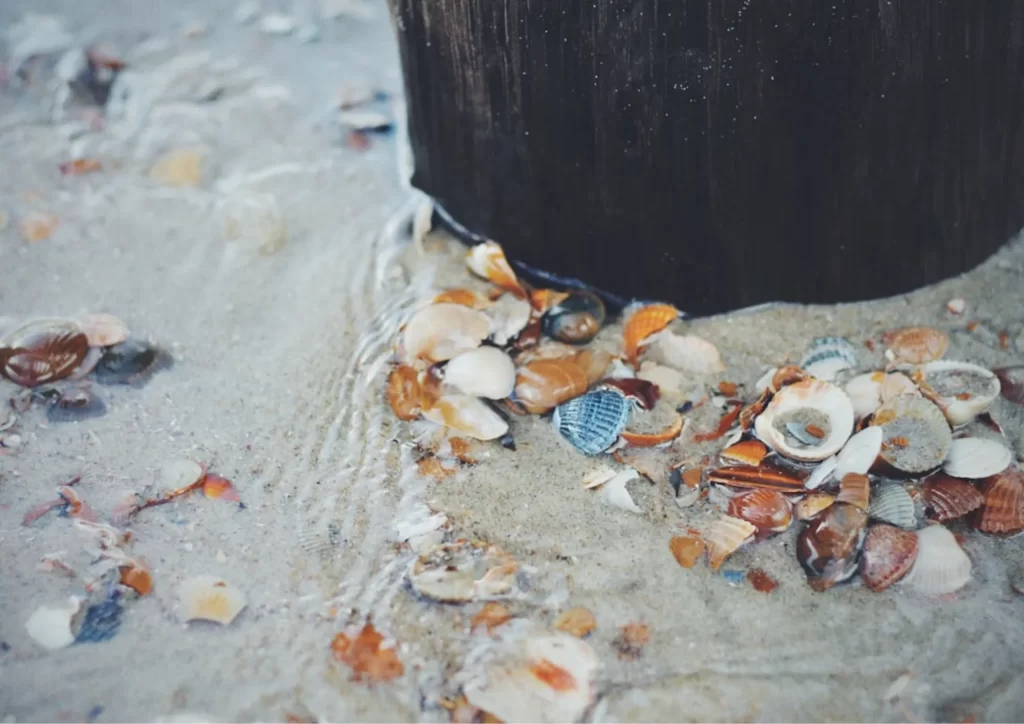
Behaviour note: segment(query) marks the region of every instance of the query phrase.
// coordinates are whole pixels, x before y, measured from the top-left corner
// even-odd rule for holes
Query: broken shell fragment
[[[857,570],[858,558],[865,533],[867,513],[858,507],[847,503],[835,502],[803,527],[797,539],[797,557],[806,574],[809,585],[818,592],[822,592],[853,576]]]
[[[142,566],[135,564],[120,567],[119,574],[119,579],[121,584],[132,589],[140,596],[146,596],[152,591],[153,585],[152,576],[149,570]]]
[[[870,527],[864,541],[862,554],[859,565],[862,580],[869,589],[876,592],[884,590],[905,577],[914,565],[918,551],[918,537],[916,533],[885,524],[878,524]]]
[[[414,590],[421,595],[437,601],[455,603],[490,599],[506,595],[513,590],[514,577],[518,567],[514,559],[497,547],[468,541],[460,541],[450,544],[439,544],[428,550],[415,561],[410,572],[410,582]]]
[[[839,451],[849,439],[854,427],[854,415],[851,401],[841,389],[828,382],[808,378],[782,388],[772,399],[764,411],[756,419],[754,425],[758,437],[783,456],[797,460],[811,462],[823,460]],[[792,434],[790,425],[801,426],[808,436],[800,440]]]
[[[881,386],[885,376],[885,372],[873,372],[855,376],[845,384],[844,389],[851,401],[856,417],[860,419],[872,414],[876,411],[881,404]]]
[[[913,500],[903,485],[898,483],[884,483],[877,486],[872,493],[868,511],[869,517],[904,529],[914,529],[917,525],[917,515]]]
[[[885,405],[895,398],[901,395],[920,395],[921,393],[916,384],[906,375],[899,372],[893,372],[885,375],[880,386],[880,394],[881,404]]]
[[[906,584],[922,594],[930,596],[939,596],[952,593],[962,588],[970,581],[972,565],[970,560],[950,531],[941,525],[931,525],[917,531],[918,549],[916,559],[909,573],[904,580]]]
[[[944,472],[953,477],[968,479],[978,479],[990,477],[1003,471],[1010,465],[1013,459],[1012,451],[1000,442],[983,438],[968,437],[952,440],[943,468]]]
[[[553,623],[553,628],[579,638],[584,638],[596,629],[597,623],[593,613],[588,609],[581,607],[575,607],[564,612],[557,617]]]
[[[924,327],[913,327],[897,331],[892,337],[889,348],[894,357],[894,362],[904,362],[912,364],[924,364],[941,358],[945,353],[948,347],[949,339],[945,333],[935,329]]]
[[[563,403],[556,408],[552,420],[554,426],[563,437],[582,453],[588,455],[597,455],[607,450],[615,444],[630,419],[631,411],[630,403],[620,392],[613,390],[597,390]]]
[[[1006,367],[994,369],[993,372],[1000,381],[1002,396],[1009,401],[1018,404],[1024,404],[1024,365],[1015,365]]]
[[[758,467],[744,466],[728,466],[716,469],[710,472],[708,478],[710,483],[748,489],[759,488],[775,490],[785,493],[800,493],[804,491],[804,484],[802,480],[784,471],[764,465]]]
[[[386,393],[389,404],[393,412],[399,420],[410,421],[417,419],[422,411],[421,404],[421,389],[419,381],[419,372],[410,365],[400,364],[393,368],[388,377]]]
[[[597,295],[586,291],[573,291],[564,299],[549,309],[542,318],[542,328],[544,333],[557,340],[572,344],[584,344],[592,340],[605,322],[606,313],[604,304]]]
[[[787,530],[792,522],[792,504],[784,495],[773,490],[760,489],[742,493],[730,499],[727,510],[728,515],[752,523],[757,529],[758,535],[762,537]]]
[[[659,333],[651,342],[651,355],[654,361],[681,372],[699,376],[708,376],[720,374],[725,368],[719,351],[714,344],[695,335],[678,335],[668,331]]]
[[[905,473],[923,473],[940,465],[949,453],[952,440],[952,433],[943,413],[934,403],[917,395],[900,395],[884,405],[875,414],[870,425],[881,427],[883,438],[880,455],[882,459],[894,468]]]
[[[240,590],[218,577],[204,575],[186,579],[179,588],[179,599],[183,607],[184,621],[203,620],[210,621],[223,625],[230,625],[247,604],[246,598]]]
[[[6,334],[0,342],[0,375],[24,387],[31,387],[59,380],[71,375],[82,362],[88,352],[88,341],[80,326],[75,320],[56,318],[43,318],[33,320]]]
[[[623,339],[626,359],[635,367],[637,363],[640,350],[647,342],[649,337],[663,330],[679,316],[679,311],[671,305],[665,304],[652,304],[641,306],[630,314],[623,327]],[[666,361],[664,363],[671,367],[676,366]]]
[[[684,420],[681,415],[677,415],[672,423],[663,430],[657,433],[646,434],[642,433],[635,433],[624,429],[621,434],[622,439],[629,445],[635,447],[652,447],[665,444],[674,440],[682,433],[684,426]]]
[[[794,505],[794,513],[799,520],[809,520],[833,504],[835,497],[827,493],[815,492],[817,493],[810,493]]]
[[[693,567],[705,550],[705,543],[701,538],[690,535],[683,536],[675,536],[670,539],[669,546],[671,553],[680,566],[688,569]]]
[[[634,402],[642,409],[648,411],[652,410],[660,397],[660,391],[656,384],[637,378],[609,378],[602,381],[598,389],[613,389],[617,390],[628,399]]]
[[[815,490],[821,487],[832,479],[835,475],[838,465],[838,460],[837,456],[831,456],[820,463],[804,481],[803,486],[808,490]]]
[[[628,469],[617,473],[601,485],[600,495],[603,501],[617,508],[638,514],[643,512],[635,503],[626,486],[627,483],[637,479],[640,474],[634,469]]]
[[[994,373],[980,366],[961,362],[949,361],[936,361],[923,366],[920,371],[920,385],[923,392],[942,409],[949,423],[955,427],[966,424],[979,415],[987,411],[998,397],[1001,389],[1000,381]]]
[[[504,295],[487,310],[487,314],[491,322],[491,333],[490,338],[497,346],[504,346],[514,341],[518,344],[528,344],[524,337],[528,334],[533,318],[533,309],[527,300],[517,298],[511,295]],[[532,324],[539,325],[539,320],[535,320]],[[537,329],[536,333],[538,337],[541,330]]]
[[[497,400],[508,397],[514,389],[516,378],[515,366],[511,358],[503,351],[494,347],[481,347],[463,353],[453,358],[445,368],[444,381],[463,394]]]
[[[807,374],[820,380],[832,381],[842,371],[854,367],[857,363],[856,349],[845,339],[840,337],[822,337],[813,340],[799,365]]]
[[[433,362],[447,361],[461,353],[477,348],[491,332],[491,325],[488,316],[480,311],[453,303],[443,303],[428,305],[416,312],[404,328],[402,342],[407,360],[423,359]]]
[[[840,480],[839,492],[836,498],[836,502],[849,503],[863,510],[868,511],[870,499],[870,482],[867,475],[855,473],[848,473]]]
[[[841,480],[848,474],[852,473],[866,475],[876,461],[881,451],[883,439],[883,432],[881,428],[873,426],[869,426],[855,434],[849,439],[837,456],[835,472],[835,477]]]
[[[757,467],[761,463],[766,456],[768,452],[767,446],[759,440],[749,439],[734,444],[722,450],[719,457],[725,462]]]
[[[95,369],[95,379],[102,384],[136,384],[146,381],[152,373],[171,364],[167,354],[154,345],[136,340],[130,340],[106,349]]]
[[[92,347],[106,347],[120,344],[128,338],[128,329],[122,321],[113,315],[104,313],[94,313],[81,316],[77,320],[88,340],[88,344]]]
[[[723,516],[715,522],[703,536],[707,548],[709,565],[712,570],[718,570],[722,563],[733,553],[743,545],[753,539],[758,528],[751,522],[730,516]]]
[[[525,298],[527,294],[507,260],[501,247],[497,242],[487,241],[474,246],[466,253],[466,263],[471,272],[520,298]]]
[[[443,291],[434,297],[431,304],[447,303],[451,303],[476,309],[483,309],[490,306],[490,301],[478,294],[472,290],[463,288],[451,288]]]
[[[981,492],[984,498],[982,505],[971,517],[971,525],[982,532],[1001,535],[1012,535],[1024,531],[1024,475],[1018,468],[1010,468],[982,482]]]
[[[960,518],[965,516],[981,507],[985,500],[984,494],[971,483],[942,473],[931,476],[921,484],[921,491],[927,506],[927,513],[935,520],[943,522]]]
[[[433,407],[423,411],[423,417],[431,422],[448,427],[472,438],[485,441],[499,438],[508,432],[508,423],[496,412],[480,399],[466,395],[446,394],[439,399]]]
[[[60,606],[43,606],[36,609],[25,623],[26,630],[30,637],[43,647],[52,650],[64,648],[74,643],[76,636],[74,631],[77,617],[82,610],[82,598],[71,596],[67,604]]]

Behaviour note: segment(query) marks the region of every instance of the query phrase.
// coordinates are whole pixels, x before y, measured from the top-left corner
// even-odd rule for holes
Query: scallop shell
[[[443,425],[478,440],[491,440],[503,436],[508,430],[508,423],[493,409],[476,397],[456,394],[444,394],[432,408],[424,410],[422,414],[424,418],[439,425]]]
[[[623,339],[626,359],[632,364],[636,365],[640,350],[650,336],[664,329],[679,316],[679,312],[674,306],[666,304],[651,304],[639,308],[631,314],[624,324],[623,333]],[[665,361],[668,366],[675,367],[672,363]]]
[[[179,589],[179,598],[184,611],[184,621],[201,620],[211,621],[224,625],[229,625],[247,605],[246,597],[240,590],[218,577],[203,575],[184,580]]]
[[[702,376],[716,375],[724,371],[725,367],[718,350],[714,344],[694,335],[680,335],[664,330],[651,340],[651,356],[653,360],[673,369],[693,375]]]
[[[104,313],[94,313],[79,317],[77,321],[86,335],[90,347],[106,347],[120,344],[128,338],[128,329],[122,321],[113,315]]]
[[[421,412],[421,390],[418,371],[410,365],[399,364],[389,373],[386,393],[389,404],[396,417],[405,421],[417,420]]]
[[[723,516],[712,525],[703,537],[707,548],[709,565],[712,570],[717,570],[725,560],[729,556],[748,541],[752,540],[757,530],[754,524],[738,518],[727,516]]]
[[[866,511],[869,509],[870,495],[870,481],[867,475],[855,473],[847,473],[841,480],[836,502],[848,503]]]
[[[868,510],[869,517],[905,529],[912,529],[917,527],[917,515],[913,500],[904,486],[898,483],[883,483],[874,488]]]
[[[845,384],[844,389],[851,401],[855,415],[859,419],[866,417],[874,413],[881,404],[881,386],[885,376],[885,372],[873,372],[855,376]]]
[[[799,365],[807,374],[821,380],[833,380],[840,372],[853,367],[857,364],[856,350],[846,339],[838,337],[823,337],[813,340]]]
[[[444,381],[463,394],[497,400],[508,397],[515,387],[516,377],[515,365],[510,357],[503,351],[494,347],[482,347],[462,353],[454,358],[445,366]]]
[[[759,489],[740,494],[730,499],[727,511],[728,515],[752,523],[758,530],[759,535],[764,536],[769,534],[782,532],[788,529],[792,522],[793,515],[791,502],[782,494],[773,490]]]
[[[887,588],[905,577],[914,565],[918,551],[918,537],[915,532],[903,530],[892,525],[878,524],[870,527],[864,541],[859,567],[863,582],[872,591],[879,592]]]
[[[1000,442],[982,438],[967,437],[953,440],[943,467],[944,472],[953,477],[968,479],[977,479],[986,478],[1000,473],[1010,465],[1013,459],[1012,451]]]
[[[989,478],[982,483],[981,492],[984,497],[984,502],[971,518],[971,525],[982,532],[1005,535],[1012,535],[1024,530],[1024,476],[1018,468],[1011,468],[1001,473]]]
[[[630,419],[631,405],[620,392],[613,390],[598,390],[563,403],[556,408],[552,420],[555,427],[577,450],[587,455],[597,455],[607,450],[615,444]]]
[[[972,563],[957,541],[953,534],[941,525],[932,525],[917,531],[918,551],[916,559],[909,573],[904,580],[906,585],[925,595],[938,596],[952,593],[962,588],[971,580]]]
[[[889,347],[894,356],[894,362],[905,362],[913,364],[923,364],[939,359],[944,355],[948,347],[949,339],[945,333],[935,329],[924,327],[913,327],[900,330],[893,335]]]
[[[865,534],[867,515],[861,508],[847,503],[835,502],[806,524],[797,537],[797,557],[806,574],[809,585],[818,592],[822,592],[853,576],[857,570],[857,560]]]
[[[815,492],[817,493],[810,493],[794,505],[794,513],[799,520],[808,520],[815,517],[816,515],[830,506],[835,502],[835,497],[828,493]]]
[[[463,540],[454,543],[435,545],[420,556],[414,563],[410,571],[410,582],[414,590],[421,595],[437,601],[458,603],[474,600],[486,600],[506,595],[513,590],[515,576],[518,566],[511,556],[495,546]]]
[[[772,399],[763,413],[756,418],[754,425],[756,434],[777,452],[786,457],[807,462],[820,461],[838,452],[849,439],[854,427],[854,414],[850,400],[841,389],[828,382],[808,378],[782,388]],[[790,443],[786,434],[775,427],[776,423],[794,415],[799,415],[801,410],[810,410],[828,419],[828,428],[824,437],[815,445],[802,446]]]
[[[970,482],[940,473],[924,481],[921,485],[921,491],[931,517],[941,522],[961,518],[981,507],[985,500],[984,494]]]
[[[1016,365],[994,369],[993,372],[999,380],[1001,385],[1001,393],[1005,399],[1017,404],[1024,404],[1024,365]]]
[[[24,387],[31,387],[59,380],[71,375],[84,359],[88,351],[88,341],[80,326],[75,320],[56,318],[39,318],[31,321],[6,334],[0,342],[0,375]]]
[[[598,296],[590,292],[582,291],[574,291],[563,300],[548,310],[543,316],[542,329],[546,335],[563,342],[573,344],[584,344],[592,340],[605,322],[606,313],[604,304]]]
[[[876,461],[881,451],[883,439],[883,433],[881,427],[869,426],[855,434],[850,438],[838,454],[835,472],[835,477],[841,480],[849,473],[867,474]]]
[[[882,427],[883,439],[880,457],[895,469],[908,473],[920,473],[933,469],[942,463],[950,449],[952,433],[942,411],[930,401],[917,395],[901,395],[879,408],[872,420],[872,425]]]
[[[520,283],[506,258],[501,246],[495,241],[487,241],[474,246],[466,253],[466,262],[470,271],[518,297],[523,298],[527,296],[526,291]]]
[[[1001,389],[1000,381],[994,373],[980,366],[967,363],[951,361],[937,361],[925,365],[920,369],[922,391],[942,409],[948,421],[954,426],[964,425],[982,413],[987,411],[998,397]],[[953,387],[956,386],[957,377],[963,380],[963,389],[960,393],[945,394],[935,389],[934,379],[940,374],[954,377]],[[965,380],[972,377],[983,388],[983,392],[972,395],[966,388],[970,383]]]
[[[405,327],[402,340],[405,355],[407,360],[424,359],[433,362],[445,361],[463,352],[477,348],[491,332],[490,320],[483,312],[453,303],[440,303],[424,307],[415,313]]]
[[[749,439],[734,444],[722,450],[720,454],[721,459],[725,462],[735,463],[743,465],[758,466],[766,456],[768,452],[767,446],[759,440]]]

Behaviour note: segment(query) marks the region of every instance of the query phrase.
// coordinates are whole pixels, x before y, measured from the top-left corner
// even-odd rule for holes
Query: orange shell
[[[916,532],[904,530],[888,524],[876,524],[869,529],[864,542],[859,568],[863,582],[871,590],[877,592],[882,591],[900,580],[910,571],[917,556],[918,538]]]
[[[387,387],[387,398],[393,412],[401,420],[409,421],[417,419],[421,412],[421,390],[418,371],[410,365],[401,364],[395,367],[388,376]]]
[[[624,348],[626,357],[632,365],[636,365],[640,350],[648,337],[664,329],[679,316],[679,312],[674,306],[666,304],[653,304],[642,307],[632,314],[625,324],[623,331]]]
[[[754,439],[750,439],[733,444],[721,451],[720,456],[723,461],[751,466],[758,466],[766,456],[768,451],[766,446],[763,442]]]
[[[134,590],[140,596],[146,596],[152,591],[153,585],[152,577],[149,571],[144,567],[137,565],[127,565],[120,568],[120,583]]]
[[[863,510],[867,511],[870,500],[870,481],[867,475],[855,473],[849,473],[845,475],[840,483],[839,492],[836,498],[836,502],[840,502],[849,503]]]
[[[240,502],[240,497],[238,492],[230,480],[222,476],[215,474],[207,474],[203,481],[202,488],[202,492],[206,498],[215,499],[219,499],[231,502]]]
[[[794,509],[797,518],[801,520],[809,520],[830,506],[835,502],[835,497],[828,493],[816,492],[810,494],[795,504]]]
[[[679,436],[683,428],[683,420],[682,416],[677,415],[676,420],[667,428],[659,433],[649,434],[633,433],[625,430],[621,432],[621,437],[630,445],[636,447],[653,447],[670,441]]]
[[[707,547],[709,567],[713,570],[717,570],[725,560],[729,556],[745,543],[752,539],[757,529],[752,523],[734,517],[724,516],[713,524],[704,536],[704,540]]]
[[[935,329],[926,327],[913,327],[900,330],[894,334],[889,346],[895,356],[895,361],[916,364],[921,364],[933,361],[942,357],[948,348],[949,338],[945,333]]]
[[[921,484],[921,491],[932,518],[939,521],[946,521],[960,518],[976,510],[984,504],[985,496],[973,483],[940,473],[930,477]]]
[[[501,289],[511,293],[518,298],[527,298],[527,292],[519,281],[507,260],[501,247],[497,242],[487,241],[473,247],[466,253],[467,264],[472,272],[486,279]]]
[[[747,577],[753,588],[759,592],[765,593],[769,593],[773,591],[777,588],[778,584],[772,577],[760,568],[752,568],[747,572]]]
[[[973,527],[986,533],[1005,535],[1012,535],[1024,530],[1024,476],[1018,468],[1012,467],[1000,473],[985,479],[981,486],[981,491],[984,496],[984,503],[972,516],[971,523]]]
[[[752,523],[758,530],[758,534],[762,536],[785,531],[790,525],[792,521],[792,506],[789,500],[780,493],[773,490],[759,489],[744,493],[730,499],[727,511],[728,515]]]
[[[551,289],[536,289],[531,291],[529,295],[531,305],[536,312],[542,314],[557,305],[566,300],[570,295],[569,293],[556,291]]]
[[[705,543],[700,537],[688,536],[675,536],[670,539],[669,544],[670,551],[680,566],[688,569],[693,567],[705,549]]]
[[[440,293],[432,300],[431,304],[444,303],[452,303],[476,309],[481,309],[489,306],[490,302],[473,291],[465,288],[453,288],[447,289]]]
[[[764,488],[787,493],[804,493],[803,481],[780,470],[764,466],[759,467],[747,466],[727,466],[713,471],[708,475],[709,482],[739,488]]]
[[[541,414],[568,400],[583,394],[591,384],[601,377],[610,359],[606,353],[585,350],[571,357],[548,359],[538,359],[525,365],[518,370],[516,384],[513,395],[515,401],[528,413]]]
[[[593,613],[588,609],[581,607],[577,607],[568,610],[559,615],[553,623],[553,627],[557,630],[565,632],[578,638],[583,638],[596,629],[597,623]]]

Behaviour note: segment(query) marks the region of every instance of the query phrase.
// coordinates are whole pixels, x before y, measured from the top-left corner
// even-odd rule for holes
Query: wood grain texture
[[[770,301],[835,302],[889,296],[965,271],[985,259],[1024,225],[1024,134],[1022,130],[1024,0],[897,0],[816,2],[809,0],[389,0],[401,47],[417,185],[472,231],[499,241],[512,258],[628,296],[669,299],[690,312],[709,313]]]

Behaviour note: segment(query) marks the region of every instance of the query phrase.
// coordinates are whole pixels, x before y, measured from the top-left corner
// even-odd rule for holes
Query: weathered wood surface
[[[416,169],[413,181],[470,230],[502,242],[511,258],[630,296],[668,298],[690,312],[708,313],[770,301],[835,302],[893,295],[976,266],[1024,225],[1024,66],[1024,0],[877,0],[830,0],[390,0],[399,38]]]

